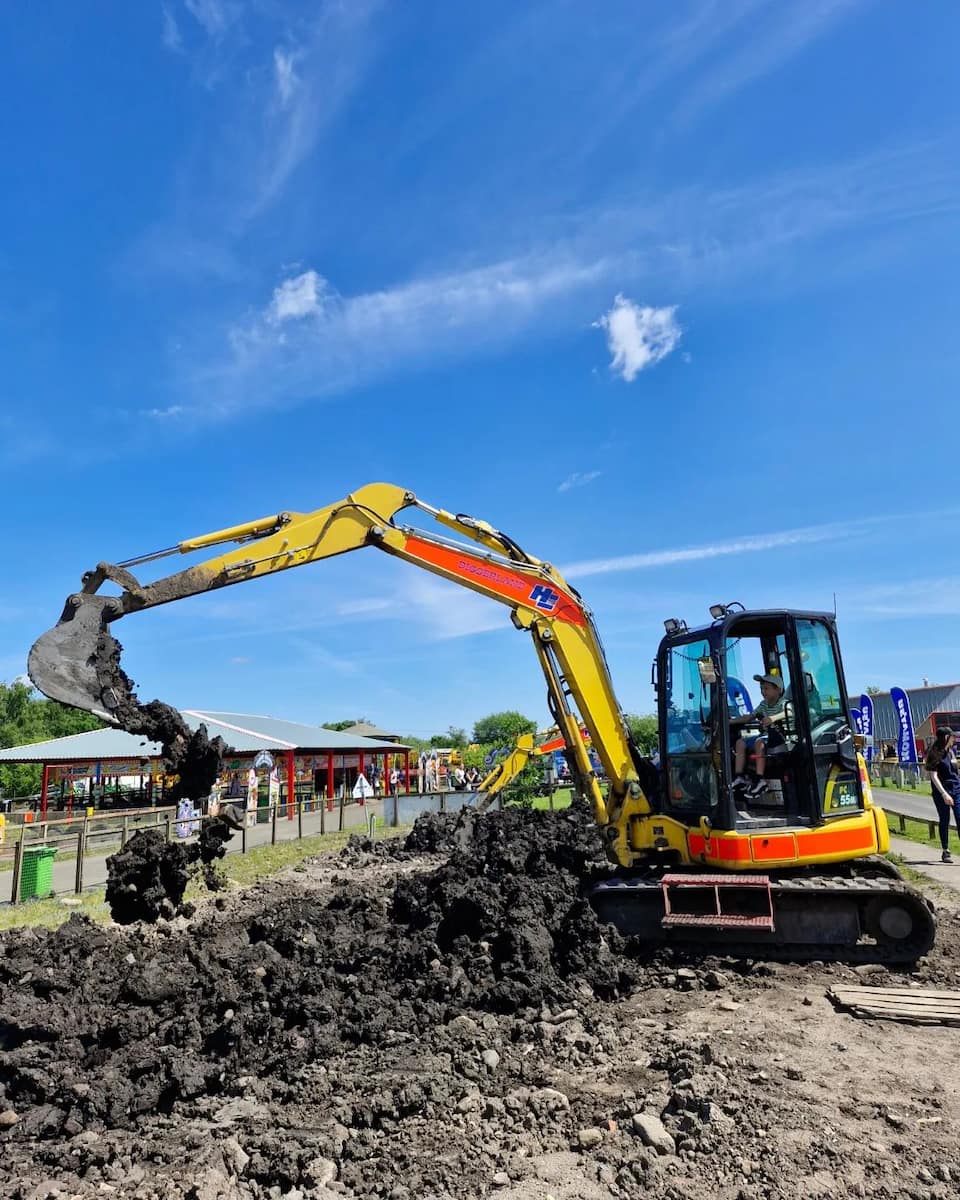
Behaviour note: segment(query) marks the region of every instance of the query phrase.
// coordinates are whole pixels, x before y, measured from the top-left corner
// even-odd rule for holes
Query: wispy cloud
[[[864,0],[804,0],[804,3],[768,5],[758,12],[755,5],[749,5],[750,27],[748,32],[741,24],[740,32],[731,45],[721,50],[713,64],[707,66],[686,93],[675,114],[680,121],[691,119],[705,109],[713,106],[760,78],[773,72],[828,32],[845,17],[866,7]]]
[[[238,5],[224,0],[184,0],[185,7],[190,14],[208,35],[215,38],[221,36],[238,15]]]
[[[754,553],[789,547],[843,539],[863,530],[864,522],[823,525],[748,536],[696,546],[576,562],[562,568],[562,573],[574,579],[604,574],[662,567],[727,556]]]
[[[285,52],[277,47],[274,51],[274,62],[277,91],[282,107],[288,105],[294,94],[296,88],[300,82],[295,70],[295,54]]]
[[[183,46],[180,31],[174,15],[166,5],[161,5],[162,31],[162,41],[164,46],[171,51],[178,52],[182,51]]]
[[[417,358],[428,357],[435,362],[464,352],[465,343],[496,345],[547,319],[550,309],[610,271],[610,263],[568,261],[558,254],[503,262],[458,273],[422,278],[384,290],[342,297],[312,268],[280,283],[265,308],[228,330],[230,352],[194,380],[205,400],[187,411],[155,410],[145,415],[178,416],[194,421],[222,419],[264,403],[319,397],[367,380]]]
[[[921,616],[960,616],[960,575],[911,580],[900,584],[857,586],[844,601],[844,609],[853,611],[863,616],[886,617]]]
[[[574,472],[571,474],[558,485],[557,492],[565,492],[572,489],[585,486],[601,476],[602,472],[599,469],[586,472]]]
[[[640,371],[661,361],[676,348],[683,334],[675,318],[676,306],[657,308],[639,305],[618,293],[611,309],[595,322],[595,327],[606,330],[608,348],[612,357],[610,368],[627,382],[632,382]]]
[[[276,102],[262,111],[260,124],[263,131],[252,160],[245,154],[241,160],[254,189],[241,217],[246,222],[258,217],[282,194],[290,179],[340,113],[363,79],[375,46],[368,26],[381,0],[355,0],[351,4],[323,3],[307,37],[294,53],[274,50],[274,80]]]

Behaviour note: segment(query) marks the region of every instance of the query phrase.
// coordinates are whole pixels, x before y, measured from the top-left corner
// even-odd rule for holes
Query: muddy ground
[[[508,814],[481,816],[472,835],[432,817],[421,822],[408,843],[359,844],[252,889],[215,897],[169,924],[96,927],[77,917],[55,932],[25,929],[0,937],[0,1195],[16,1200],[75,1197],[331,1200],[335,1197],[591,1200],[595,1197],[955,1197],[960,1189],[960,1088],[953,1059],[957,1030],[857,1020],[834,1010],[824,992],[834,982],[908,982],[960,988],[960,925],[951,905],[941,910],[937,947],[911,974],[877,968],[649,958],[597,921],[580,896],[580,882],[601,862],[597,835],[577,814]]]

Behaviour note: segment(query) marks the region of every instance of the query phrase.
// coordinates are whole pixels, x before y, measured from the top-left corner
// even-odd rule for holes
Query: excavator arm
[[[119,723],[132,695],[130,682],[119,668],[119,646],[109,631],[112,623],[131,613],[371,546],[506,605],[516,628],[529,632],[547,683],[551,713],[570,750],[571,768],[582,791],[592,800],[597,822],[605,827],[620,817],[624,805],[636,816],[652,812],[637,771],[642,761],[621,715],[597,630],[580,597],[552,565],[526,554],[514,541],[485,522],[430,506],[402,487],[381,483],[364,486],[337,503],[305,514],[286,512],[185,540],[163,550],[115,564],[102,563],[83,577],[81,591],[68,597],[59,623],[36,641],[29,655],[28,672],[35,685],[49,697],[92,712],[111,723]],[[198,564],[149,583],[141,583],[131,569],[173,555],[191,553],[231,544],[237,545]],[[407,509],[417,509],[475,545],[399,524],[396,515]],[[585,725],[610,784],[604,797],[580,734]],[[100,594],[108,581],[120,587],[120,594]]]

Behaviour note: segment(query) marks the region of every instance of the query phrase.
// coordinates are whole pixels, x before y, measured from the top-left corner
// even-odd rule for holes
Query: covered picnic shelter
[[[349,795],[360,776],[388,779],[391,768],[399,769],[408,795],[410,790],[409,748],[395,742],[270,717],[239,713],[180,710],[185,723],[194,731],[204,724],[210,737],[221,736],[228,747],[218,795],[231,799],[255,796],[264,771],[269,785],[276,788],[278,799],[325,799],[329,805],[340,790]],[[115,728],[105,728],[36,743],[0,749],[0,762],[40,764],[43,769],[39,808],[43,821],[51,797],[72,798],[78,787],[91,797],[115,780],[118,793],[121,779],[139,778],[141,796],[147,804],[162,803],[165,780],[160,744]]]

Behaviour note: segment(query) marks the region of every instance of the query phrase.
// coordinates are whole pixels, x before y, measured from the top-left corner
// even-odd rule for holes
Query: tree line
[[[19,680],[10,684],[0,683],[0,747],[7,748],[66,736],[102,727],[103,723],[90,714],[38,696],[30,686]],[[0,764],[0,790],[4,796],[24,796],[40,791],[42,769],[39,765],[19,764]]]

